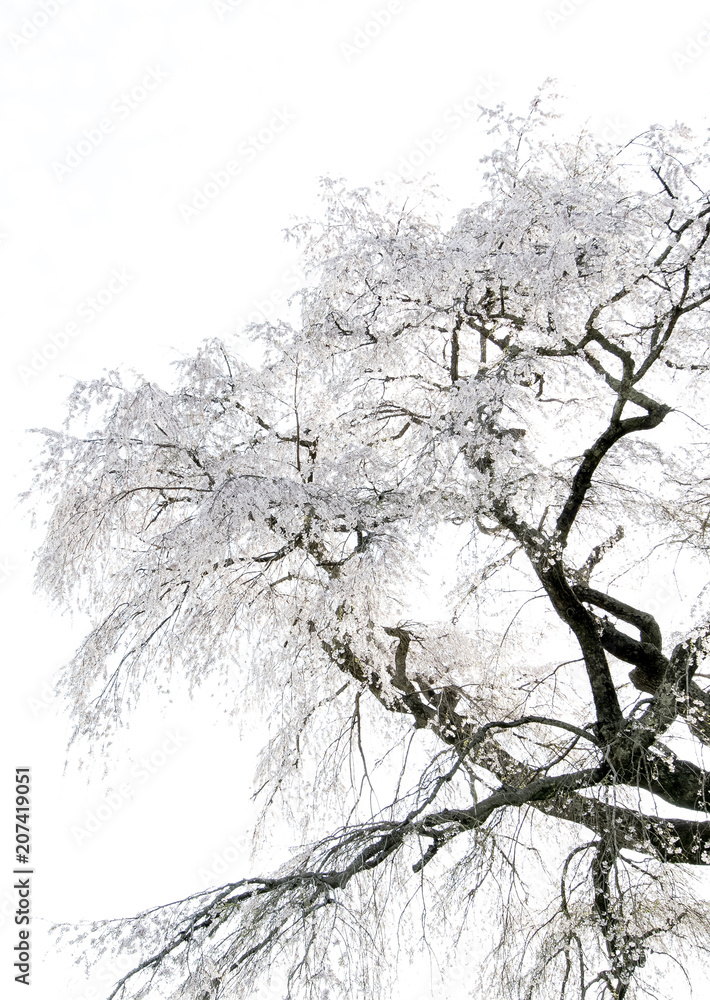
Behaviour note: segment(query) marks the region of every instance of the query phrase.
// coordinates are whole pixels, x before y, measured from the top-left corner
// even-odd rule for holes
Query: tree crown
[[[508,969],[498,987],[532,998],[554,977],[593,996],[632,997],[650,954],[706,938],[707,908],[686,894],[678,866],[710,863],[705,771],[687,749],[710,739],[710,696],[694,679],[705,654],[709,623],[703,593],[691,609],[692,579],[671,624],[648,605],[648,580],[664,580],[672,558],[689,568],[706,553],[708,463],[703,410],[707,403],[710,201],[705,186],[709,150],[682,128],[653,128],[620,149],[582,132],[573,142],[551,139],[548,114],[539,96],[523,118],[499,108],[487,115],[498,145],[485,160],[484,197],[443,228],[432,192],[413,185],[394,195],[323,180],[323,216],[294,227],[309,275],[291,320],[252,326],[263,362],[251,367],[231,345],[213,339],[181,363],[172,389],[114,374],[75,387],[64,432],[48,432],[38,483],[54,504],[37,572],[53,598],[89,609],[95,622],[62,681],[80,735],[104,732],[150,681],[163,688],[177,669],[194,685],[231,661],[241,704],[266,705],[274,726],[257,777],[269,809],[304,775],[324,790],[309,819],[336,824],[270,877],[241,880],[155,912],[146,959],[111,996],[143,996],[146,975],[182,973],[174,996],[237,996],[277,951],[292,957],[290,978],[318,997],[345,985],[334,958],[320,977],[314,973],[329,941],[336,956],[361,943],[351,973],[367,990],[375,989],[367,925],[383,894],[381,871],[396,872],[397,892],[430,901],[438,879],[465,900],[499,878],[523,878],[506,850],[511,838],[532,870],[561,886],[560,897],[506,910],[504,943],[490,953]],[[389,804],[373,815],[365,789],[373,779],[373,752],[363,734],[401,768],[380,769]],[[556,829],[561,863],[553,872],[534,859],[538,836]],[[509,955],[520,941],[537,945],[510,973]],[[448,577],[449,591],[434,597],[430,566]]]

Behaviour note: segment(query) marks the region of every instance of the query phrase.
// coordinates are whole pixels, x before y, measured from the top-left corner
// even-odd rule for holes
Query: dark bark
[[[583,655],[595,705],[598,736],[604,741],[611,741],[623,724],[623,717],[602,642],[595,626],[594,616],[588,611],[576,596],[565,576],[561,561],[557,562],[549,568],[536,566],[536,572],[560,619],[570,627],[576,636]]]
[[[556,536],[562,546],[566,544],[572,526],[586,497],[594,475],[600,463],[618,441],[629,434],[639,431],[652,429],[660,424],[671,408],[655,402],[635,391],[622,387],[622,383],[615,379],[607,377],[620,390],[618,400],[622,406],[625,401],[629,400],[649,410],[646,416],[618,419],[615,414],[610,424],[589,449],[584,453],[584,457],[575,474],[569,496],[557,520]]]

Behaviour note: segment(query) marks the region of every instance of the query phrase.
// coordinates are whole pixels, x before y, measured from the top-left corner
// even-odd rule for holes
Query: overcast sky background
[[[0,980],[5,996],[27,996],[28,990],[12,982],[11,851],[12,767],[30,764],[34,774],[34,937],[38,948],[46,930],[40,918],[71,920],[131,913],[205,887],[205,873],[221,856],[229,878],[243,872],[244,858],[233,860],[249,817],[250,751],[207,699],[190,710],[178,699],[162,713],[143,713],[117,743],[115,758],[78,772],[75,757],[64,771],[68,726],[47,692],[82,635],[83,621],[60,616],[31,591],[32,552],[40,542],[14,498],[29,484],[30,427],[60,425],[63,401],[74,382],[119,366],[167,382],[172,359],[193,351],[203,337],[230,336],[254,313],[273,314],[296,283],[294,245],[284,243],[282,231],[297,216],[314,211],[319,176],[344,177],[356,187],[389,174],[432,171],[454,210],[476,198],[476,166],[488,143],[473,105],[503,101],[522,112],[545,77],[556,77],[569,116],[560,131],[586,124],[623,142],[653,123],[683,120],[705,132],[710,84],[710,5],[680,0],[668,8],[633,0],[502,0],[494,4],[448,0],[327,2],[323,0],[43,0],[4,0],[0,5],[0,173],[0,306],[4,351],[0,399],[3,459],[0,577],[4,665],[0,728],[3,780],[0,784]],[[33,998],[97,997],[63,956],[40,963],[35,953]],[[78,835],[107,795],[128,784],[130,793],[95,833]]]

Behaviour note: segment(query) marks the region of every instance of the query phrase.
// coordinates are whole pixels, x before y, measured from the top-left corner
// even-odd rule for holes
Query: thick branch
[[[561,545],[565,545],[573,524],[585,499],[594,474],[602,460],[615,444],[625,436],[636,431],[652,429],[660,424],[671,408],[654,402],[641,394],[622,386],[621,382],[608,375],[607,380],[620,393],[619,398],[628,400],[648,408],[648,415],[617,420],[613,420],[592,446],[587,449],[574,477],[570,494],[557,520],[556,535]]]
[[[597,734],[602,741],[612,740],[623,724],[623,717],[602,642],[597,632],[593,615],[585,608],[573,591],[565,577],[562,563],[558,561],[548,569],[543,566],[536,568],[540,579],[558,615],[575,633],[583,655],[597,714]]]
[[[580,645],[591,687],[597,715],[598,735],[602,741],[613,739],[623,723],[623,718],[604,650],[597,632],[594,616],[585,608],[568,583],[559,554],[540,530],[531,528],[510,512],[503,500],[494,499],[492,506],[498,520],[523,546],[543,587],[560,619],[572,629]]]
[[[650,643],[660,651],[662,648],[662,637],[660,629],[654,617],[647,613],[640,611],[621,601],[604,593],[584,585],[576,585],[571,588],[579,599],[609,612],[624,621],[639,629],[642,643]]]
[[[567,796],[559,796],[544,802],[536,804],[536,808],[548,815],[584,826],[596,833],[604,832],[611,833],[617,847],[655,856],[664,863],[703,865],[710,865],[710,821],[648,816],[636,811],[588,797],[578,793]]]
[[[601,630],[601,641],[606,651],[611,653],[619,659],[634,665],[636,669],[630,672],[629,677],[639,690],[654,694],[664,677],[670,661],[662,654],[662,638],[660,629],[654,617],[601,592],[583,585],[577,585],[572,588],[576,595],[583,601],[610,612],[619,618],[639,629],[641,640],[637,641],[616,629],[610,622],[604,621]]]

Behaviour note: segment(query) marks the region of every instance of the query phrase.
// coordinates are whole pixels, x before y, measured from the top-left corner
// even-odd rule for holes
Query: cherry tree
[[[704,575],[710,522],[708,404],[710,285],[708,149],[685,129],[653,127],[622,148],[582,131],[574,141],[558,139],[541,96],[521,118],[500,107],[486,114],[493,151],[485,158],[480,200],[443,226],[435,193],[417,186],[348,190],[342,182],[323,181],[323,215],[295,226],[308,278],[289,320],[249,328],[260,362],[249,366],[233,344],[212,340],[179,365],[172,389],[114,374],[74,387],[64,431],[47,431],[37,487],[53,504],[38,565],[39,581],[57,601],[89,610],[94,624],[60,682],[80,740],[105,738],[143,692],[220,676],[225,702],[262,715],[267,737],[254,783],[263,806],[252,875],[121,921],[97,923],[85,947],[127,949],[136,962],[108,997],[251,997],[270,974],[282,975],[288,997],[388,996],[397,954],[429,952],[436,995],[621,998],[664,995],[709,947],[710,914],[695,877],[710,861],[705,745],[710,742],[710,695],[702,684],[710,621]],[[268,845],[285,817],[294,842],[282,865],[270,869]]]

